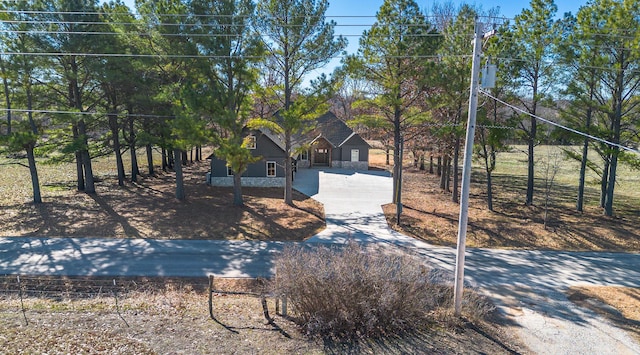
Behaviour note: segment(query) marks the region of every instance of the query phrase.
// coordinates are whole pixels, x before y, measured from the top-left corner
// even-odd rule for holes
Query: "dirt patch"
[[[637,223],[637,212],[624,213],[625,209],[632,210],[631,206],[626,206],[622,200],[618,217],[604,217],[599,208],[589,207],[584,213],[579,213],[572,209],[572,200],[563,201],[559,197],[549,206],[547,227],[544,226],[544,206],[538,205],[528,206],[517,202],[524,194],[526,183],[524,178],[495,175],[494,180],[494,211],[489,211],[486,206],[486,189],[482,182],[482,176],[474,175],[470,193],[467,247],[521,249],[591,251],[623,251],[636,252],[640,251],[640,230]],[[452,194],[441,191],[438,177],[433,174],[406,166],[403,175],[403,212],[400,225],[396,225],[396,206],[392,204],[384,205],[383,210],[391,227],[419,239],[435,245],[456,246],[460,205],[452,201]],[[556,186],[556,195],[561,197],[564,186]]]
[[[615,326],[628,332],[640,342],[640,288],[611,287],[605,286],[582,286],[580,287],[572,287],[567,291],[567,295],[570,300],[578,305],[589,309],[612,322]]]
[[[311,339],[300,333],[298,327],[288,317],[274,316],[274,324],[268,324],[263,316],[259,299],[245,296],[213,294],[213,319],[209,316],[208,303],[207,279],[117,279],[116,284],[125,286],[118,295],[118,301],[106,290],[98,297],[85,289],[77,290],[74,285],[109,283],[107,279],[69,279],[58,281],[50,279],[39,280],[48,286],[49,292],[23,299],[24,313],[18,295],[0,293],[0,345],[7,353],[82,353],[145,354],[168,353],[209,354],[229,354],[264,353],[271,354],[298,353],[310,354],[365,353],[404,354],[409,353],[432,353],[445,354],[474,353],[509,354],[526,352],[500,323],[481,323],[459,322],[455,324],[440,323],[416,333],[400,338],[371,339],[340,344],[329,339]],[[232,280],[219,280],[226,289],[251,290],[251,283],[243,279],[239,284]],[[268,300],[270,314],[275,315],[274,301]],[[62,298],[58,292],[60,285],[68,295]]]
[[[321,204],[297,192],[294,193],[294,206],[288,206],[283,201],[281,188],[243,188],[245,203],[243,207],[233,206],[232,189],[208,186],[204,181],[208,166],[207,161],[192,164],[184,168],[186,201],[179,201],[174,198],[175,178],[173,173],[162,173],[156,176],[140,177],[138,183],[127,183],[121,188],[113,177],[105,177],[96,184],[97,193],[92,195],[73,191],[73,187],[64,182],[55,189],[46,184],[47,194],[44,204],[20,203],[3,204],[0,223],[3,227],[0,236],[143,238],[172,239],[266,240],[277,241],[299,241],[314,235],[324,228],[324,211]]]

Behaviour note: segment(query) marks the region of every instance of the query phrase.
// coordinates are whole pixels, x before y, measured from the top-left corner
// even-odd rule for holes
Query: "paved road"
[[[625,334],[591,312],[580,309],[567,300],[563,292],[568,286],[586,284],[640,287],[640,255],[619,253],[584,253],[467,249],[466,281],[486,292],[497,301],[512,321],[520,327],[520,335],[534,352],[544,354],[640,354],[640,346]],[[283,242],[245,242],[129,239],[125,240],[78,238],[0,238],[0,274],[15,274],[129,276],[136,275],[181,276],[204,276],[210,273],[223,276],[263,276],[271,274],[274,256],[286,246]],[[327,229],[308,240],[305,244],[343,243],[349,239],[403,248],[421,255],[433,265],[451,274],[455,263],[455,252],[453,248],[435,247],[394,232],[387,226],[380,205],[391,201],[391,178],[381,173],[365,173],[323,170],[299,170],[295,188],[325,204]]]

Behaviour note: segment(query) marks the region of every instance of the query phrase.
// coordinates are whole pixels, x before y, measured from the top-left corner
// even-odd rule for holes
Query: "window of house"
[[[351,152],[351,161],[354,162],[358,162],[359,160],[359,149],[352,149]]]
[[[269,161],[265,164],[267,164],[267,177],[276,177],[276,163],[272,161]]]
[[[300,160],[308,160],[308,151],[304,150],[306,151],[301,152],[300,156]]]
[[[256,136],[252,135],[250,135],[246,137],[246,147],[249,149],[256,149]]]
[[[231,167],[227,166],[227,176],[232,176],[234,175],[233,171]]]

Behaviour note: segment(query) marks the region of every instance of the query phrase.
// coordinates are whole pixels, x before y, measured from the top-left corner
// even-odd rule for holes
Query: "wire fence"
[[[232,328],[220,322],[215,315],[216,307],[215,302],[216,296],[236,295],[254,297],[260,301],[263,315],[267,322],[276,328],[280,329],[274,322],[273,317],[269,314],[267,302],[269,298],[274,299],[276,314],[287,316],[287,310],[286,299],[276,297],[270,290],[270,280],[262,278],[228,278],[209,276],[208,279],[202,278],[181,278],[79,277],[0,275],[0,302],[7,302],[10,309],[16,308],[21,313],[25,327],[30,324],[29,313],[40,311],[33,306],[34,301],[70,302],[98,300],[120,318],[127,328],[129,325],[122,311],[123,305],[129,296],[133,294],[141,294],[145,295],[160,294],[168,290],[190,290],[202,295],[207,295],[207,302],[202,304],[203,308],[207,306],[209,315],[212,320],[233,331]]]
[[[18,275],[0,275],[0,302],[9,302],[14,301],[19,304],[19,309],[22,314],[25,325],[29,325],[28,313],[30,310],[28,301],[35,299],[53,301],[77,301],[99,299],[104,302],[111,300],[113,312],[117,314],[128,328],[128,323],[121,312],[122,301],[129,295],[133,293],[157,293],[172,287],[188,285],[190,290],[203,293],[208,287],[205,279],[135,278],[81,277],[22,276]]]

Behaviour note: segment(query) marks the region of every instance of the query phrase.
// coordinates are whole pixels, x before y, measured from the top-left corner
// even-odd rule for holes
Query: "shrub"
[[[435,272],[410,255],[372,247],[366,249],[353,242],[341,247],[289,247],[276,260],[277,275],[275,283],[276,292],[286,296],[295,320],[307,334],[341,338],[368,337],[397,334],[425,327],[434,321],[434,311],[451,304],[452,293],[450,280],[444,280],[441,273]]]

